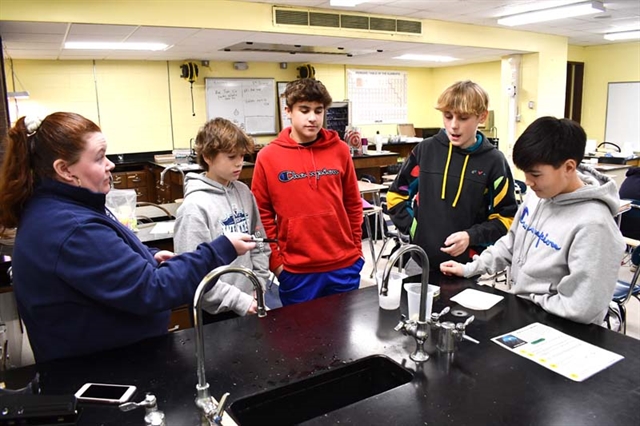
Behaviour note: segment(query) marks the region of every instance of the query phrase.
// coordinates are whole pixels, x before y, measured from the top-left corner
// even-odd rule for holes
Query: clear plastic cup
[[[380,292],[382,281],[382,272],[378,272],[377,276],[379,304],[380,308],[387,310],[394,310],[399,309],[402,289],[402,281],[407,275],[403,273],[391,272],[389,278],[386,296],[381,295]]]
[[[419,317],[420,305],[421,287],[421,283],[407,283],[403,285],[407,292],[408,300],[408,317],[410,320],[417,321]],[[435,290],[434,286],[429,286],[425,303],[426,307],[426,320],[431,316],[433,301]]]

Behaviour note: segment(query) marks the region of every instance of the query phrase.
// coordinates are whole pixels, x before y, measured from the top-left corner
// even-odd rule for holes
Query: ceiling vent
[[[373,31],[391,33],[422,34],[422,25],[421,21],[370,16],[363,14],[346,14],[314,11],[274,6],[273,11],[274,23],[277,25],[285,25],[315,27],[346,29]]]

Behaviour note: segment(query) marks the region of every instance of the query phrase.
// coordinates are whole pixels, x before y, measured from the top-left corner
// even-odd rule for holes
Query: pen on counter
[[[252,236],[251,239],[252,242],[263,243],[277,243],[278,241],[277,239],[265,238],[263,238]]]

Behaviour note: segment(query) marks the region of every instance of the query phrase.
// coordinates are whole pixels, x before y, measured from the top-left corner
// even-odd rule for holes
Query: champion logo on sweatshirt
[[[524,207],[522,215],[519,221],[524,230],[533,234],[537,239],[535,246],[537,248],[540,242],[558,251],[562,248],[559,245],[549,239],[548,233],[543,232],[545,231],[537,230],[533,225],[527,224],[525,219],[529,214],[529,207]]]
[[[284,183],[315,176],[319,178],[323,176],[330,175],[338,175],[341,173],[335,169],[325,169],[314,171],[306,172],[284,171],[280,172],[278,176],[279,181]]]

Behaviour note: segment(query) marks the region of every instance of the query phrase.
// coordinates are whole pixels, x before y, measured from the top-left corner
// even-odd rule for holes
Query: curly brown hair
[[[309,78],[303,78],[291,82],[287,84],[285,91],[283,95],[285,99],[287,107],[291,109],[297,103],[307,101],[320,103],[326,108],[332,103],[332,99],[325,86],[320,81]]]

